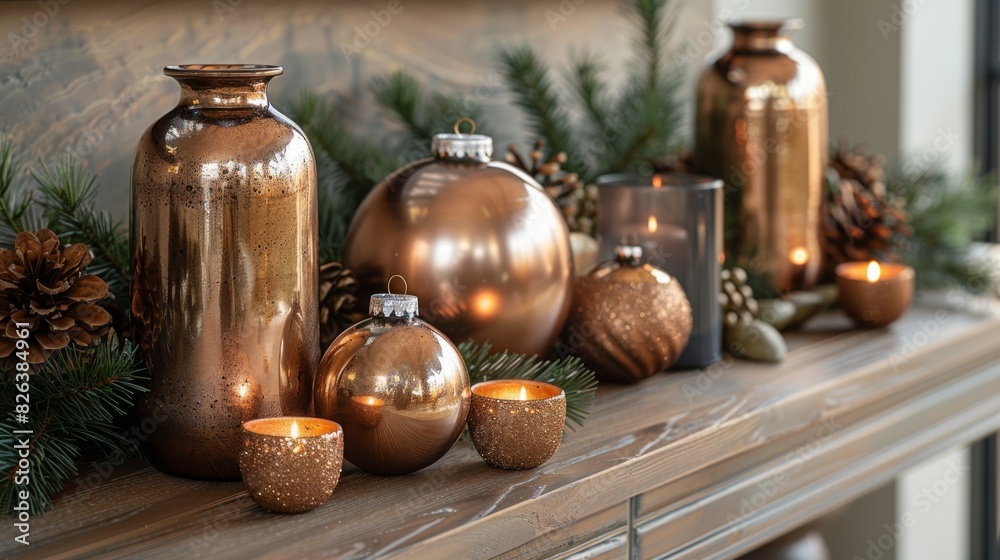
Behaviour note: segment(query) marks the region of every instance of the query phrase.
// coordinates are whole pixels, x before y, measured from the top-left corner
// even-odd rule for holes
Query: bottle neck
[[[176,77],[181,87],[180,104],[193,108],[214,109],[267,108],[269,104],[267,96],[267,86],[270,78],[233,79],[185,78]]]
[[[733,35],[732,51],[778,51],[785,52],[793,47],[792,42],[788,34],[782,31],[781,27],[777,25],[757,26],[734,26],[732,27]]]

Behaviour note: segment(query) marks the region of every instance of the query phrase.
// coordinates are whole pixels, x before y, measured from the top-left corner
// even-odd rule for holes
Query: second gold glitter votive
[[[558,448],[562,437],[566,414],[565,393],[558,387],[546,383],[523,380],[498,380],[478,383],[472,387],[471,407],[468,422],[471,438],[478,452],[488,464],[502,469],[519,470],[535,468],[549,460]]]
[[[243,424],[243,446],[239,461],[244,483],[252,499],[261,506],[271,511],[282,513],[298,513],[308,511],[324,503],[332,494],[339,481],[343,460],[343,431],[339,424],[325,419],[301,417],[276,417],[249,421]]]

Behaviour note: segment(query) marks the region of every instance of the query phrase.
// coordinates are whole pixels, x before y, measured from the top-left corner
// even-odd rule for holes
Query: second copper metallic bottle
[[[824,201],[828,143],[826,85],[817,62],[793,45],[787,33],[788,27],[779,22],[758,22],[733,25],[733,48],[706,68],[699,79],[696,115],[696,165],[700,172],[725,180],[726,259],[732,264],[741,266],[768,280],[772,287],[780,291],[807,287],[817,282],[822,269],[820,229]]]

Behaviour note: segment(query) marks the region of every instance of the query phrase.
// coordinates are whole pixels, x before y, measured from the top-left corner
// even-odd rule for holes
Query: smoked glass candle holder
[[[705,367],[721,360],[722,345],[722,319],[719,301],[721,267],[724,261],[723,238],[723,182],[717,179],[689,174],[667,173],[650,176],[627,174],[606,175],[598,178],[601,243],[600,262],[614,258],[614,247],[624,244],[640,245],[648,263],[663,270],[679,280],[687,295],[692,309],[693,327],[689,343],[672,369],[692,369]]]
[[[252,499],[265,509],[281,513],[298,513],[311,510],[325,502],[332,494],[339,481],[343,460],[343,431],[338,423],[325,419],[302,417],[278,417],[252,420],[243,424],[243,444],[239,464],[244,483]]]
[[[525,380],[496,380],[478,383],[472,387],[471,407],[468,419],[469,432],[476,449],[485,461],[494,467],[511,470],[521,470],[534,468],[548,461],[558,449],[562,437],[566,414],[566,400],[563,390],[551,384]]]

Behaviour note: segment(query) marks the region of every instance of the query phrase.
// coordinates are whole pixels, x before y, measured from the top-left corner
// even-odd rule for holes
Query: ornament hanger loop
[[[387,290],[390,295],[393,295],[391,288],[391,284],[394,278],[399,278],[404,284],[404,288],[403,295],[406,295],[408,290],[408,286],[406,281],[404,277],[398,274],[392,276],[388,279],[387,286]]]
[[[472,118],[468,117],[460,117],[454,124],[453,130],[455,134],[462,134],[460,131],[461,126],[463,123],[467,123],[471,126],[468,134],[474,134],[476,129],[476,123]]]

